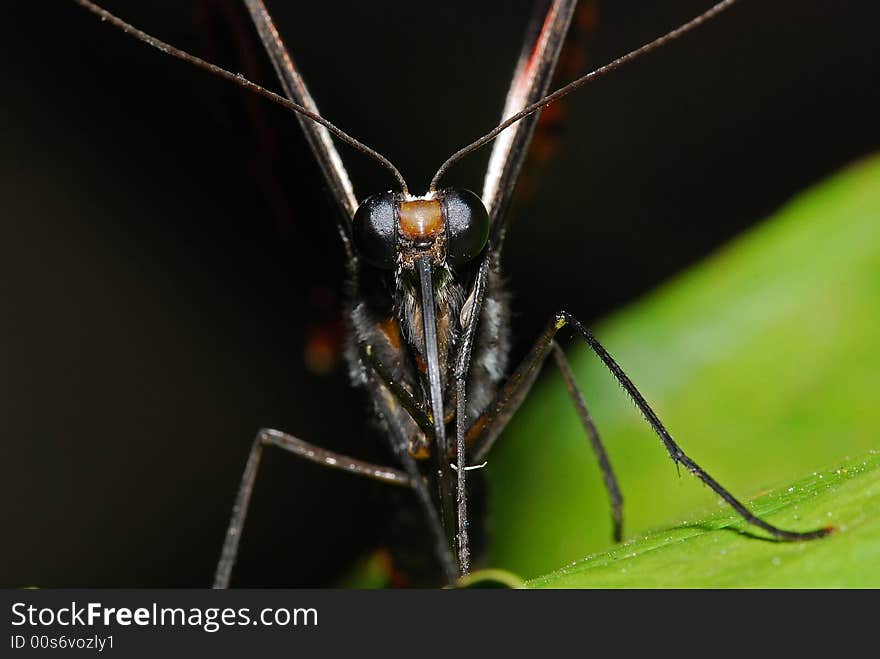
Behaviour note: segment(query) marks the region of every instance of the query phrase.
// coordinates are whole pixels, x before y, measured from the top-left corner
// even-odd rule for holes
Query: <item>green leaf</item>
[[[819,472],[786,488],[764,495],[752,502],[753,509],[779,525],[819,528],[837,520],[845,520],[832,535],[818,541],[792,543],[769,540],[765,533],[755,531],[728,509],[700,520],[654,533],[530,581],[526,586],[558,588],[609,587],[880,587],[880,494],[880,454],[875,452],[864,459],[847,462],[832,470]]]
[[[772,496],[752,502],[775,522],[793,530],[808,530],[831,521],[852,530],[862,510],[876,510],[877,490],[874,458],[864,461],[865,477],[838,483],[833,492],[812,481],[794,481],[814,472],[828,480],[827,465],[880,447],[876,415],[880,357],[878,324],[880,296],[880,157],[852,167],[796,198],[767,221],[705,261],[593,330],[630,376],[687,453],[741,499],[772,487],[785,494],[789,486],[823,491],[815,500]],[[532,578],[612,547],[609,507],[596,462],[558,373],[551,366],[489,456],[491,565]],[[880,583],[876,527],[868,526],[817,542],[784,546],[713,528],[730,525],[730,516],[710,519],[709,529],[675,528],[580,563],[569,585],[782,585]],[[715,494],[685,473],[679,478],[663,447],[611,377],[583,345],[570,350],[573,367],[617,473],[625,499],[626,538],[634,538],[717,505]],[[716,578],[711,576],[711,556],[725,546],[743,559],[728,559]],[[858,554],[860,541],[872,559],[831,579],[833,571]],[[639,557],[630,577],[610,562],[634,550]],[[691,575],[669,543],[689,549],[686,560],[707,562]],[[774,570],[758,569],[763,555]],[[649,565],[669,578],[650,577]],[[556,586],[569,578],[554,574]]]

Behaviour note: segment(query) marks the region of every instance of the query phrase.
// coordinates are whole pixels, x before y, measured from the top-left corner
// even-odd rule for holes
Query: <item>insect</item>
[[[339,233],[348,257],[351,295],[346,311],[350,328],[346,351],[351,380],[368,392],[378,424],[398,463],[388,467],[326,450],[287,432],[268,428],[257,432],[240,486],[214,580],[215,588],[229,585],[263,448],[272,445],[314,462],[411,490],[427,521],[439,567],[449,583],[471,569],[467,472],[479,466],[525,397],[545,361],[551,356],[561,371],[603,472],[615,522],[615,538],[620,539],[623,529],[622,500],[613,469],[556,337],[564,330],[585,341],[623,387],[664,444],[672,460],[705,482],[746,520],[782,540],[807,540],[827,535],[829,528],[801,532],[780,529],[757,517],[683,452],[628,376],[587,328],[565,310],[556,312],[521,363],[510,369],[508,307],[500,272],[506,213],[539,110],[583,85],[696,28],[735,3],[725,0],[677,29],[548,95],[550,80],[576,2],[560,0],[539,6],[528,33],[506,102],[501,125],[453,154],[438,170],[423,193],[415,195],[391,161],[322,118],[262,0],[244,1],[285,91],[287,99],[151,37],[86,0],[77,3],[159,50],[208,70],[296,112],[340,212]],[[343,142],[371,158],[393,175],[396,188],[358,200],[334,140]],[[482,193],[443,186],[444,173],[461,159],[490,142],[492,151]]]

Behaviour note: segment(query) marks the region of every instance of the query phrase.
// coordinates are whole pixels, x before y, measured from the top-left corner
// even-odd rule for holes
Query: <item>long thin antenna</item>
[[[734,4],[738,0],[723,0],[701,14],[677,28],[591,72],[579,78],[512,115],[487,134],[459,150],[443,163],[431,181],[429,190],[434,192],[439,181],[449,168],[467,155],[495,139],[503,131],[515,123],[590,82],[616,70],[625,64],[641,56],[660,48],[703,24]]]
[[[166,54],[186,62],[232,82],[307,118],[323,126],[341,141],[377,161],[395,177],[403,193],[408,194],[408,188],[403,177],[397,168],[384,156],[352,137],[318,114],[304,107],[250,81],[239,74],[235,74],[177,48],[136,28],[108,11],[88,0],[73,0],[80,6],[129,35]]]

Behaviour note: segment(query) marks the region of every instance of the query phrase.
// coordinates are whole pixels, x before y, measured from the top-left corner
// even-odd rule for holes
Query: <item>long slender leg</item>
[[[456,379],[456,386],[456,474],[457,478],[456,497],[458,534],[457,535],[457,552],[459,563],[459,571],[462,576],[469,574],[470,560],[466,484],[466,449],[464,441],[465,432],[466,398],[466,382],[462,379]]]
[[[779,540],[796,541],[815,539],[827,535],[833,531],[833,526],[806,532],[794,532],[781,529],[759,518],[690,458],[677,444],[642,395],[621,368],[592,334],[576,319],[567,312],[559,311],[554,317],[539,338],[532,350],[484,414],[473,423],[468,438],[476,446],[474,460],[478,461],[489,449],[523,399],[535,376],[530,365],[543,360],[555,336],[562,328],[569,326],[582,337],[622,386],[663,443],[675,465],[682,465],[701,480],[720,496],[747,522],[766,531]]]
[[[556,329],[552,325],[542,332],[533,346],[501,388],[494,399],[468,429],[465,439],[468,446],[472,448],[471,462],[476,463],[482,461],[498,437],[522,403],[530,390],[547,357]]]
[[[230,519],[221,554],[216,570],[213,587],[217,589],[228,588],[233,567],[237,557],[241,534],[243,529],[264,445],[276,446],[313,462],[391,484],[412,487],[414,483],[408,474],[397,469],[374,464],[329,451],[306,442],[286,433],[270,429],[260,429],[255,438],[243,474]]]
[[[574,403],[600,466],[611,506],[613,525],[613,537],[616,542],[621,542],[623,535],[623,500],[619,486],[606,451],[602,443],[597,429],[589,412],[564,352],[554,340],[552,346],[554,358],[561,372],[570,395]]]
[[[462,576],[469,572],[470,551],[469,544],[466,481],[466,468],[467,463],[466,448],[466,382],[478,324],[486,291],[490,270],[490,263],[496,254],[489,247],[482,258],[469,296],[472,301],[471,309],[459,347],[455,370],[456,402],[456,442],[455,446],[457,483],[456,494],[457,520],[458,531],[457,538],[457,552],[459,560],[459,570]]]
[[[447,543],[447,534],[416,463],[408,449],[407,433],[401,426],[392,409],[398,405],[404,409],[423,432],[429,441],[433,441],[435,432],[433,422],[408,391],[390,376],[370,345],[362,343],[359,347],[361,359],[372,384],[370,390],[378,413],[385,421],[389,431],[388,441],[393,452],[413,482],[417,497],[425,513],[430,530],[435,537],[435,551],[448,581],[452,583],[458,575],[451,552],[451,548]]]
[[[584,427],[600,466],[611,505],[614,541],[621,541],[623,528],[622,498],[617,480],[609,459],[563,352],[553,339],[556,329],[552,324],[539,337],[535,344],[483,414],[472,423],[466,434],[466,443],[474,447],[472,459],[474,463],[482,460],[524,400],[551,350],[565,382],[567,389]]]
[[[391,399],[400,405],[420,428],[428,441],[434,442],[435,432],[433,422],[408,391],[390,376],[370,345],[362,343],[359,347],[362,362],[372,370],[372,378],[386,387],[390,397],[376,396],[375,401],[391,432],[399,437],[396,441],[392,438],[392,448],[408,470],[417,470],[416,465],[406,466],[412,459],[405,447],[404,433],[397,426],[390,408]],[[456,494],[457,524],[456,545],[459,576],[469,572],[469,552],[465,473],[466,459],[464,447],[466,395],[465,391],[467,367],[473,342],[475,324],[471,324],[465,334],[456,374],[457,412],[456,430],[457,480]],[[488,262],[484,260],[477,281],[476,297],[481,301],[484,289]],[[436,512],[428,497],[419,492],[419,497],[429,517],[429,524],[433,524]],[[438,556],[443,564],[448,577],[455,577],[455,573],[449,570],[448,549],[438,547]],[[446,538],[450,535],[441,522],[440,527]]]
[[[428,522],[429,529],[434,537],[435,552],[442,568],[447,582],[452,583],[459,575],[452,547],[447,542],[447,535],[441,520],[437,507],[434,503],[425,480],[421,475],[416,460],[407,452],[408,440],[406,432],[393,412],[393,406],[398,402],[392,391],[382,386],[374,370],[367,370],[369,382],[368,390],[379,415],[385,422],[389,432],[388,439],[390,447],[408,476]]]
[[[387,387],[394,397],[407,412],[413,420],[420,428],[427,438],[433,441],[434,435],[434,428],[433,423],[411,394],[398,381],[391,377],[387,369],[377,357],[371,345],[362,343],[359,347],[361,359],[371,367],[379,380]]]
[[[556,316],[556,325],[560,328],[568,323],[582,337],[624,388],[663,443],[674,463],[682,465],[701,480],[726,501],[740,516],[753,525],[763,529],[780,540],[808,540],[823,537],[833,531],[833,527],[827,527],[807,532],[794,532],[781,529],[768,523],[756,516],[687,455],[677,444],[638,390],[621,368],[592,334],[578,321],[567,312],[558,312]]]

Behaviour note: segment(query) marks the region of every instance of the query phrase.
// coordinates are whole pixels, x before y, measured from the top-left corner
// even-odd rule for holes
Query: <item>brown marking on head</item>
[[[399,231],[402,237],[413,242],[424,242],[433,239],[444,231],[445,223],[440,202],[436,200],[414,200],[400,202]]]

